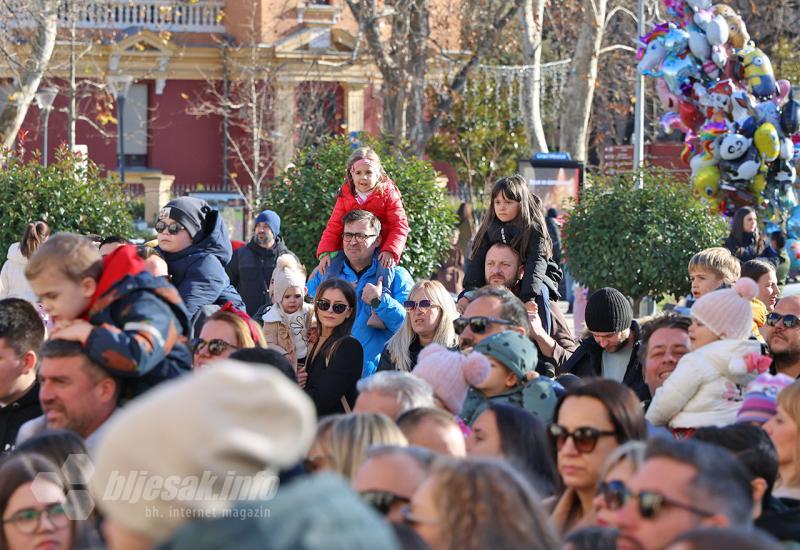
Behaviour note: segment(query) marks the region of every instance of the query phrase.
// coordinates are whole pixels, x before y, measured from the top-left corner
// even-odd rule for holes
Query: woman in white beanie
[[[646,415],[647,420],[656,425],[667,425],[676,437],[683,438],[691,436],[695,429],[704,426],[722,426],[734,423],[742,401],[742,389],[760,373],[768,369],[769,360],[760,355],[761,347],[759,342],[750,338],[752,325],[751,301],[758,294],[758,287],[752,279],[742,278],[732,288],[716,290],[703,296],[696,301],[691,310],[692,324],[689,329],[692,351],[681,358],[675,369],[655,394]]]

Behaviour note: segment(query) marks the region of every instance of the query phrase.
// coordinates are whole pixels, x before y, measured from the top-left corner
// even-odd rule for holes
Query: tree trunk
[[[0,115],[0,132],[3,147],[12,148],[18,133],[48,65],[54,49],[57,31],[57,8],[60,0],[40,0],[29,8],[36,23],[35,35],[31,43],[31,52],[30,57],[19,69],[18,83],[10,95]]]
[[[546,0],[525,0],[522,11],[523,27],[523,56],[524,64],[531,66],[529,86],[522,95],[523,99],[522,107],[525,127],[532,153],[549,151],[542,123],[541,110],[541,83],[542,27]],[[520,86],[524,86],[524,81],[520,81]]]
[[[581,30],[576,45],[562,103],[562,113],[560,119],[560,134],[559,147],[561,151],[568,152],[574,160],[584,161],[587,159],[588,131],[595,86],[597,78],[599,53],[603,39],[603,31],[607,7],[607,0],[585,0],[583,8],[583,20],[580,26]]]

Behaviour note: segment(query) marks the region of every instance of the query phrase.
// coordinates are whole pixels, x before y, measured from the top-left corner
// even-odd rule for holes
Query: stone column
[[[360,84],[354,84],[344,83],[343,86],[345,93],[345,122],[348,133],[361,132],[364,130],[364,98],[365,86]]]
[[[291,161],[294,153],[294,125],[296,108],[295,103],[295,91],[297,86],[293,83],[281,82],[276,84],[275,89],[274,113],[275,119],[275,132],[277,139],[274,145],[274,158],[275,164],[274,169],[276,173],[283,171]]]
[[[141,176],[142,182],[144,188],[145,200],[145,221],[149,224],[155,223],[157,220],[159,209],[167,203],[171,198],[171,189],[176,176],[158,173]]]

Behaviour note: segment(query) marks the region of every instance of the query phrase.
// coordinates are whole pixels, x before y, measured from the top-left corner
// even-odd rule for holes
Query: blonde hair
[[[794,471],[790,480],[781,480],[786,486],[800,486],[800,382],[796,381],[779,392],[777,398],[777,406],[783,409],[798,427],[795,444],[794,455]]]
[[[88,277],[98,281],[103,271],[103,262],[97,247],[87,238],[73,233],[59,232],[42,243],[31,256],[25,270],[25,274],[28,280],[36,279],[49,266],[56,266],[65,277],[76,284]]]
[[[548,550],[560,548],[557,537],[549,523],[539,497],[524,478],[505,462],[497,459],[477,459],[455,460],[443,459],[436,462],[430,475],[436,482],[434,500],[440,519],[441,531],[446,539],[444,546],[447,550],[475,550],[493,547],[501,548],[522,547],[538,550]]]
[[[422,291],[426,293],[431,302],[441,307],[442,311],[432,342],[450,348],[456,345],[458,341],[452,322],[459,317],[454,301],[446,289],[439,281],[421,280],[413,286],[409,294],[409,300],[415,292]],[[396,369],[402,371],[411,371],[411,366],[409,351],[409,347],[416,335],[412,329],[411,315],[406,315],[405,321],[401,327],[387,342],[387,350]]]
[[[330,452],[331,462],[335,471],[351,482],[355,479],[358,470],[366,458],[366,453],[368,448],[375,445],[395,445],[404,447],[408,445],[406,437],[393,421],[383,414],[365,413],[337,416],[328,429],[328,433],[320,437],[320,442],[323,446],[327,441]],[[319,424],[318,432],[323,429],[323,423]]]
[[[254,321],[249,324],[239,316],[232,312],[220,310],[211,315],[207,320],[221,321],[229,324],[233,328],[236,335],[237,345],[240,349],[249,348],[267,348],[266,342],[260,327]],[[253,332],[256,332],[257,342],[253,336]]]
[[[688,266],[688,271],[691,272],[698,269],[710,271],[722,279],[724,284],[732,285],[741,277],[741,268],[739,260],[727,249],[722,247],[713,247],[701,251],[693,256],[690,260]]]
[[[615,448],[607,457],[600,471],[599,480],[604,480],[610,471],[612,469],[626,459],[630,463],[634,473],[638,471],[645,459],[646,442],[634,440],[625,443]]]
[[[357,148],[350,156],[347,162],[345,180],[349,187],[352,194],[356,196],[356,187],[351,172],[351,168],[354,163],[360,160],[365,159],[377,164],[378,168],[378,179],[375,190],[382,193],[386,186],[391,180],[383,168],[380,158],[372,148],[366,146]]]

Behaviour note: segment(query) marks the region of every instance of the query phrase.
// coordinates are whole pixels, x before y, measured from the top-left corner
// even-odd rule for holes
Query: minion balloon
[[[773,69],[770,61],[768,57],[760,48],[755,48],[740,56],[744,70],[744,75],[748,83],[749,90],[754,96],[762,98],[768,98],[777,93],[777,87]]]

